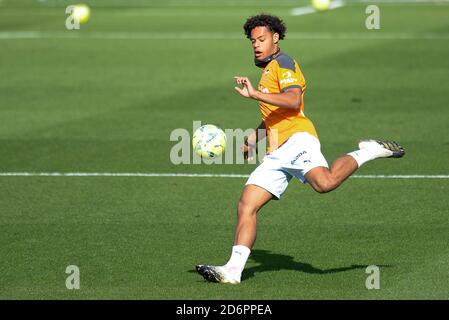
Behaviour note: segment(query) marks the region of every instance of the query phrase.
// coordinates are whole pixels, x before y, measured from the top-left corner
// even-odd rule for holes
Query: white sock
[[[347,155],[351,156],[355,159],[358,164],[358,167],[360,167],[365,163],[367,162],[375,159],[378,158],[378,154],[369,149],[360,149],[355,151],[354,151],[347,154]]]
[[[241,245],[235,245],[232,249],[232,253],[230,258],[228,262],[226,263],[225,267],[232,273],[240,274],[243,270],[251,251],[248,247]]]

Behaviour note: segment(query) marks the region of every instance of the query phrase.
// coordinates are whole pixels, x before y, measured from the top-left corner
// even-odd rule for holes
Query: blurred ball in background
[[[329,9],[331,4],[331,0],[312,0],[311,3],[313,8],[318,11],[325,11]]]
[[[80,24],[84,24],[88,22],[90,17],[91,11],[88,5],[84,4],[76,4],[75,7],[73,14],[74,17]]]

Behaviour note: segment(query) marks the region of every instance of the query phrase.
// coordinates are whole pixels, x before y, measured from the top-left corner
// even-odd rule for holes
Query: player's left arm
[[[235,87],[235,90],[242,96],[266,103],[282,108],[299,109],[301,103],[302,91],[301,87],[297,86],[291,88],[287,88],[284,92],[278,93],[264,93],[260,91],[255,89],[252,85],[250,81],[247,77],[233,77],[236,79],[237,83],[242,85],[242,88],[238,87]]]

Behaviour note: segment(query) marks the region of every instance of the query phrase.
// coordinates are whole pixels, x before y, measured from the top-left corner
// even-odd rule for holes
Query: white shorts
[[[245,185],[251,184],[259,186],[263,188],[272,194],[278,199],[285,190],[292,177],[299,179],[303,183],[307,182],[305,176],[307,172],[316,167],[324,167],[328,168],[328,164],[321,152],[321,148],[319,140],[312,135],[306,132],[298,132],[293,135],[283,144],[280,147],[264,157],[263,161],[252,173]]]

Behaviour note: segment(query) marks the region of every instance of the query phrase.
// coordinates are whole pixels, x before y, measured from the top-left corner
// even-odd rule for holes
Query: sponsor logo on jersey
[[[284,79],[280,80],[280,84],[284,84],[293,83],[299,81],[295,78],[286,78],[288,79]]]

